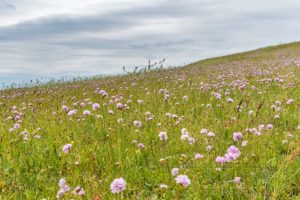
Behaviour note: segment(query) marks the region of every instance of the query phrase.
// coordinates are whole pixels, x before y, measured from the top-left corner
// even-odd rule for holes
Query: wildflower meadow
[[[89,79],[60,83],[52,83],[20,88],[10,88],[0,91],[0,199],[102,199],[205,199],[300,199],[300,43],[291,43],[228,56],[204,60],[182,67],[139,71],[124,75]]]

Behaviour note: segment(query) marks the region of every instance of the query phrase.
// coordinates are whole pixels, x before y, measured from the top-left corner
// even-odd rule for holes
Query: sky
[[[196,0],[60,0],[0,0],[0,82],[16,82],[41,77],[54,77],[76,75],[92,75],[121,73],[123,65],[130,71],[136,66],[146,65],[148,60],[157,61],[167,58],[165,65],[184,65],[198,60],[257,48],[272,45],[296,41],[300,40],[300,1],[296,0]]]

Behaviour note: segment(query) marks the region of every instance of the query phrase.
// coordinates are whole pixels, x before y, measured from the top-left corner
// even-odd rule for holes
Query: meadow
[[[295,199],[300,199],[300,43],[290,43],[222,57],[203,60],[180,68],[160,69],[143,72],[130,73],[126,75],[61,83],[51,83],[25,88],[8,89],[0,91],[0,199],[128,199]]]

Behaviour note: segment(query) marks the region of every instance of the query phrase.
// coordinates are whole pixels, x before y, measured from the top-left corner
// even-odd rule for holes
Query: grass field
[[[165,70],[159,70],[98,79],[85,80],[58,84],[47,84],[29,88],[9,89],[0,91],[0,199],[178,199],[300,199],[300,43],[291,43],[223,57],[204,60],[184,67]]]

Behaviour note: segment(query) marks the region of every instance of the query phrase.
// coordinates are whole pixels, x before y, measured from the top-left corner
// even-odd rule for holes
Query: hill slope
[[[300,164],[299,160],[300,106],[300,42],[260,49],[253,51],[200,61],[182,68],[148,72],[123,76],[18,89],[0,91],[0,156],[1,173],[0,186],[0,199],[54,199],[55,197],[69,199],[81,199],[82,194],[87,199],[266,199],[291,199],[300,198]]]

